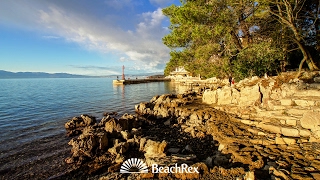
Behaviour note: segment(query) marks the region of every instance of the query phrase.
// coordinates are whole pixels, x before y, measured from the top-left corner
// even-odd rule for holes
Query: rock
[[[74,158],[73,157],[69,157],[65,159],[65,161],[67,164],[71,164],[74,163]]]
[[[296,140],[291,138],[286,138],[284,137],[282,138],[284,142],[288,145],[296,144]]]
[[[143,151],[144,149],[145,144],[147,140],[145,139],[147,138],[141,138],[140,141],[139,147],[139,151]]]
[[[190,145],[186,145],[184,149],[183,148],[182,153],[193,153],[194,152],[191,147]]]
[[[107,136],[106,131],[93,129],[90,127],[84,129],[83,134],[81,134],[78,138],[74,138],[67,143],[72,146],[71,153],[72,153],[72,157],[79,157],[84,156],[89,157],[93,157],[95,152],[93,151],[99,150],[101,151],[105,149],[108,145],[108,140]]]
[[[283,140],[284,139],[280,137],[276,137],[275,142],[276,144],[280,144],[281,146],[281,144],[285,144],[287,143]]]
[[[257,85],[255,85],[251,87],[246,87],[240,90],[240,92],[239,105],[242,106],[257,105],[261,103],[261,100],[262,96],[261,97],[260,87]]]
[[[205,164],[209,167],[213,167],[213,158],[211,157],[207,157],[205,161]]]
[[[105,126],[105,123],[111,119],[112,118],[108,115],[106,115],[106,116],[102,118],[98,125],[99,126]]]
[[[316,180],[319,180],[320,178],[320,173],[311,173],[312,177]],[[319,78],[319,83],[320,81],[320,76]]]
[[[110,133],[122,131],[121,130],[120,124],[119,126],[114,118],[113,118],[109,120],[105,123],[105,131]]]
[[[286,122],[287,125],[296,126],[297,124],[297,122],[298,121],[294,120],[287,119]]]
[[[255,180],[255,177],[254,172],[250,171],[251,172],[247,172],[244,177],[244,180]]]
[[[170,119],[169,119],[165,121],[164,124],[164,125],[169,126],[170,126]]]
[[[115,116],[119,114],[116,112],[105,112],[104,111],[103,116],[108,116],[112,115]]]
[[[126,142],[120,142],[120,143],[115,145],[111,148],[108,149],[108,153],[109,152],[112,154],[116,155],[120,154],[124,154],[129,148],[129,144]]]
[[[293,128],[288,128],[282,127],[281,129],[281,133],[285,136],[295,137],[299,137],[300,135],[298,130]]]
[[[96,118],[95,117],[84,114],[85,115],[81,115],[81,117],[83,120],[86,126],[93,125],[95,122],[96,124]]]
[[[180,150],[180,148],[169,148],[167,151],[167,152],[172,153],[178,153]]]
[[[140,126],[139,121],[135,120],[137,119],[136,116],[129,114],[125,113],[118,121],[118,122],[120,126],[122,131],[126,130],[131,131],[132,128],[136,126]]]
[[[127,131],[129,130],[124,130],[126,131],[122,131],[120,132],[123,139],[127,140],[131,138],[131,136],[129,132]]]
[[[123,163],[125,159],[123,155],[119,154],[118,153],[114,161],[117,165],[118,164]]]
[[[300,119],[301,125],[303,128],[310,129],[313,131],[314,130],[319,129],[320,121],[320,113],[318,112],[313,112],[309,111],[311,112],[304,113],[302,118]]]
[[[298,99],[293,101],[296,102],[294,103],[298,106],[306,107],[315,106],[316,105],[316,101],[312,100],[308,100]]]
[[[320,77],[314,77],[314,82],[319,83],[320,83]]]
[[[278,170],[271,166],[269,169],[269,171],[271,171],[275,176],[280,177],[285,180],[287,180],[292,179],[288,177],[285,173],[280,170]]]
[[[216,155],[215,156],[213,163],[214,161],[214,165],[219,166],[223,166],[229,163],[229,160],[224,156],[219,153]]]
[[[311,133],[309,130],[301,129],[299,131],[299,135],[302,137],[310,137]]]
[[[231,104],[233,98],[232,97],[232,88],[227,86],[225,86],[220,89],[215,90],[217,91],[218,106],[219,105],[224,105]]]
[[[85,127],[91,125],[92,125],[97,122],[96,121],[95,117],[87,115],[82,115],[79,117],[74,117],[69,121],[66,123],[65,122],[65,127],[68,131],[70,130],[74,130],[78,128]]]
[[[166,156],[164,152],[165,148],[166,148],[167,144],[165,141],[159,142],[148,139],[144,147],[145,155],[146,158],[151,157],[161,157]]]
[[[281,128],[278,126],[272,125],[262,124],[260,123],[256,125],[258,127],[273,133],[279,133],[280,135],[281,131]]]
[[[218,151],[222,151],[225,147],[225,145],[220,143],[218,149]]]
[[[293,100],[291,99],[280,99],[281,105],[284,106],[291,106],[295,104]]]
[[[204,94],[203,92],[202,101],[203,103],[212,104],[216,104],[218,100],[217,96],[217,92],[216,91],[212,91],[208,89],[206,90],[205,90]]]

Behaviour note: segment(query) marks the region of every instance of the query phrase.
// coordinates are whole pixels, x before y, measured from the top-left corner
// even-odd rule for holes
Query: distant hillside
[[[91,76],[77,75],[65,73],[56,73],[50,74],[52,73],[36,72],[12,72],[1,70],[0,71],[0,79],[17,78],[82,78],[93,77]]]

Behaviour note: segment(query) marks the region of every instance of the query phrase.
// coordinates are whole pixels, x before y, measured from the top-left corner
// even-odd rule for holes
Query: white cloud
[[[165,63],[169,58],[169,49],[163,45],[161,39],[168,30],[160,26],[165,17],[160,9],[155,10],[157,11],[144,13],[141,16],[143,17],[143,21],[139,23],[134,31],[123,31],[122,29],[112,26],[105,25],[101,22],[98,22],[92,19],[78,15],[70,14],[57,7],[51,6],[47,12],[43,11],[39,11],[41,22],[47,29],[53,33],[63,37],[69,41],[78,43],[91,50],[96,50],[104,53],[113,52],[124,54],[130,59],[128,60],[139,61],[148,68],[156,67],[160,63]]]
[[[60,37],[56,36],[49,35],[47,36],[42,36],[43,39],[60,39]]]
[[[1,13],[5,8],[0,8],[0,20],[3,19],[26,27],[33,28],[37,31],[41,31],[45,36],[41,37],[49,39],[59,37],[78,44],[89,50],[96,51],[103,53],[114,53],[121,57],[118,61],[134,61],[141,68],[148,70],[152,70],[159,71],[159,64],[165,64],[169,59],[169,50],[162,42],[162,38],[169,30],[162,27],[162,23],[165,19],[161,7],[153,12],[146,12],[134,17],[128,17],[128,21],[137,22],[135,29],[124,30],[119,23],[123,24],[126,22],[113,22],[119,19],[106,18],[106,17],[115,15],[107,14],[102,18],[98,18],[90,14],[84,13],[78,10],[66,9],[62,6],[50,4],[45,1],[35,1],[38,3],[23,3],[26,1],[21,1],[24,5],[22,9],[28,9],[28,11],[23,11],[19,12],[19,16],[10,16],[14,10],[7,10]],[[116,2],[112,5],[121,8],[130,7],[130,0],[121,1],[115,0],[109,0],[104,3]],[[21,4],[10,1],[6,6],[16,10],[22,8]],[[154,2],[160,3],[166,1],[154,0]],[[140,22],[133,18],[141,18]],[[12,19],[6,19],[8,17]]]

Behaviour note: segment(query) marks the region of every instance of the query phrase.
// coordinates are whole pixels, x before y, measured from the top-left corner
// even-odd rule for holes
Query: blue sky
[[[121,68],[124,64],[126,73],[162,72],[169,59],[169,49],[162,42],[162,37],[168,33],[169,19],[162,14],[162,8],[166,7],[172,4],[180,4],[178,0],[27,0],[0,0],[0,70],[4,70],[16,72],[20,71],[57,73],[58,72],[65,72],[74,74],[95,75],[100,75],[121,74]]]

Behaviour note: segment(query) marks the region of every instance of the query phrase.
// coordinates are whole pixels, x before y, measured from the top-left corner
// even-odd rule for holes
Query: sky
[[[173,4],[180,5],[179,0],[27,0],[0,0],[0,70],[16,72],[42,72],[55,73],[62,72],[74,74],[91,75],[97,76],[118,74],[122,74],[122,65],[125,65],[125,74],[133,74],[155,72],[163,72],[165,65],[170,59],[169,53],[170,49],[165,46],[162,42],[162,37],[171,32],[167,29],[170,24],[169,19],[162,14],[162,9]]]

